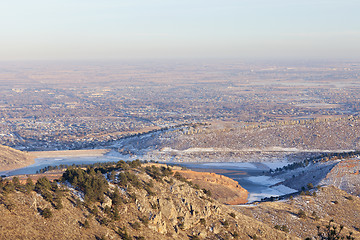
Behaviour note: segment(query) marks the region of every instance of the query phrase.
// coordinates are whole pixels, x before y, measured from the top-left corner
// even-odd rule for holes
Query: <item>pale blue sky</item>
[[[215,0],[76,0],[5,0],[0,2],[0,60],[63,59],[115,59],[138,58],[287,58],[322,59],[360,59],[360,0],[354,0]]]

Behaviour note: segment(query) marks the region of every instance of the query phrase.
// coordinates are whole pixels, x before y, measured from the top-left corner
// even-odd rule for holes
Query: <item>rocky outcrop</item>
[[[225,204],[234,205],[243,204],[247,202],[248,195],[248,191],[240,186],[237,182],[227,177],[222,175],[218,175],[214,173],[201,172],[197,172],[188,170],[174,170],[180,173],[183,177],[190,181],[194,184],[196,184],[203,189],[210,190],[212,197],[220,202]]]

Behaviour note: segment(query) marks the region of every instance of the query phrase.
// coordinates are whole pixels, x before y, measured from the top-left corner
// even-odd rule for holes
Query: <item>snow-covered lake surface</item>
[[[283,179],[278,179],[267,176],[266,177],[263,173],[267,171],[271,168],[273,169],[287,165],[289,162],[280,161],[278,162],[246,162],[212,163],[205,163],[183,164],[182,165],[190,169],[197,171],[203,171],[214,172],[218,174],[224,175],[237,181],[244,188],[248,190],[249,194],[248,201],[251,202],[261,200],[262,198],[274,196],[279,196],[291,193],[297,191],[280,184],[276,186],[272,186],[283,181]]]
[[[282,161],[276,162],[227,162],[219,163],[221,162],[201,163],[189,163],[179,164],[193,170],[202,171],[213,172],[224,175],[238,181],[240,185],[249,191],[249,202],[260,200],[265,197],[284,195],[296,191],[285,186],[281,185],[270,187],[282,181],[281,179],[275,179],[263,175],[263,173],[275,168],[284,166],[288,164],[288,162]],[[134,160],[127,157],[112,153],[103,156],[85,157],[66,156],[68,157],[39,158],[35,159],[35,163],[26,167],[14,170],[0,172],[0,175],[7,175],[5,176],[24,174],[33,174],[37,171],[48,166],[70,165],[75,164],[90,164],[98,162],[116,162],[120,160]]]

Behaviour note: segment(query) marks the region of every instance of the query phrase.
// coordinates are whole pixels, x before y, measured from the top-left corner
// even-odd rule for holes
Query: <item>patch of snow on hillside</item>
[[[201,165],[209,167],[229,168],[238,169],[236,168],[240,169],[247,168],[252,169],[256,169],[256,168],[253,164],[246,162],[220,162],[222,163],[216,162],[212,162],[214,163],[207,163],[201,164]]]
[[[248,202],[259,201],[263,198],[267,197],[269,198],[273,196],[274,197],[275,197],[288,194],[295,192],[298,192],[295,190],[290,188],[283,185],[277,185],[279,186],[270,187],[263,190],[259,192],[251,193],[250,193],[248,198]]]
[[[252,182],[266,186],[270,186],[278,183],[284,180],[280,179],[278,179],[273,177],[267,176],[251,176],[246,179]]]

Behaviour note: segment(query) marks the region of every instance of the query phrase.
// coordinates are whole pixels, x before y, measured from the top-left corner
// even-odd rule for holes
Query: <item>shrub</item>
[[[222,222],[222,224],[225,228],[229,227],[229,222],[226,220]]]
[[[112,204],[116,206],[120,205],[122,203],[122,199],[120,195],[120,193],[118,187],[116,187],[114,191],[111,195]]]
[[[42,212],[42,214],[41,214],[44,218],[48,218],[52,217],[52,213],[50,209],[49,208],[45,208]]]
[[[35,186],[31,178],[27,178],[25,186],[26,192],[29,193],[34,190]]]
[[[299,218],[305,218],[306,217],[306,213],[302,210],[301,209],[297,212],[299,213],[297,214]]]
[[[131,223],[130,225],[133,229],[138,230],[142,227],[141,226],[139,222],[133,222],[135,223]]]
[[[137,168],[141,167],[141,163],[139,159],[136,159],[136,160],[129,162],[128,165],[132,168]]]
[[[9,203],[8,201],[5,205],[7,209],[11,212],[11,211],[15,210],[16,206],[15,204],[9,201]]]
[[[141,217],[139,217],[139,220],[146,226],[148,226],[149,222],[149,219],[145,216]]]
[[[120,220],[120,215],[118,209],[114,208],[112,212],[112,219],[116,221]]]
[[[211,197],[211,195],[212,195],[210,190],[204,189],[201,190],[208,196]]]
[[[100,172],[96,173],[93,169],[88,169],[88,171],[84,171],[83,169],[78,168],[74,169],[68,169],[63,173],[62,180],[70,182],[73,186],[79,189],[84,192],[86,202],[102,201],[104,197],[104,193],[108,190],[108,183],[104,177]]]
[[[46,201],[51,202],[53,199],[53,197],[51,193],[49,192],[51,191],[46,190],[42,190],[41,194]]]
[[[289,231],[288,227],[285,225],[275,225],[274,228],[278,230],[284,231],[284,232],[288,233]]]
[[[21,186],[20,181],[18,177],[13,177],[12,180],[13,184],[15,188],[15,189],[19,190],[20,186]]]
[[[122,170],[126,170],[129,169],[129,165],[123,160],[121,160],[117,162],[116,167],[122,169]]]
[[[164,176],[168,176],[172,175],[173,171],[172,170],[169,166],[167,167],[162,166],[161,169],[162,173]]]
[[[177,171],[174,175],[175,178],[180,181],[185,182],[187,181],[186,178],[185,178],[178,172]]]
[[[86,229],[90,228],[90,225],[88,220],[87,219],[85,220],[83,226],[84,224],[84,228],[88,228]]]
[[[45,177],[42,177],[38,179],[35,185],[35,191],[36,191],[41,194],[42,192],[42,191],[46,190],[50,190],[51,188],[51,184],[49,180]]]
[[[347,199],[351,201],[353,200],[353,197],[352,196],[348,196]]]
[[[12,181],[5,181],[3,188],[4,192],[7,193],[13,192],[15,189],[15,187]]]
[[[63,205],[60,197],[56,197],[54,200],[55,208],[58,209],[58,210],[63,208]]]
[[[354,233],[350,232],[349,233],[349,234],[345,236],[342,234],[341,233],[344,227],[341,224],[339,228],[333,225],[334,220],[330,220],[328,224],[324,227],[326,228],[322,230],[320,226],[317,226],[317,235],[313,237],[316,239],[326,240],[330,240],[345,239],[352,240],[356,239],[351,235]],[[312,238],[305,238],[310,240],[314,238]]]

